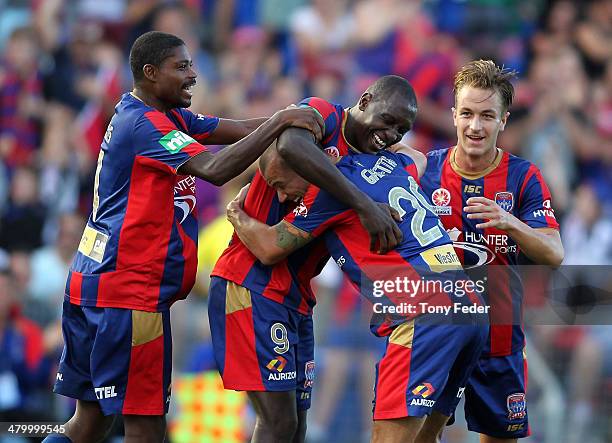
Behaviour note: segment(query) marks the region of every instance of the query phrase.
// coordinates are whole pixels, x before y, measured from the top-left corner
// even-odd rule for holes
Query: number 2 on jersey
[[[390,206],[397,210],[402,218],[407,213],[400,205],[400,200],[408,200],[415,211],[416,211],[411,221],[411,231],[421,246],[426,246],[441,238],[443,234],[438,224],[426,230],[423,229],[426,213],[430,205],[419,191],[418,185],[412,176],[408,176],[409,188],[399,187],[395,187],[390,190],[388,197]]]

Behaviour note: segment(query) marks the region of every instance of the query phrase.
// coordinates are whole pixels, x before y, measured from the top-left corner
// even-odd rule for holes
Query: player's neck
[[[461,170],[473,175],[481,173],[491,168],[495,163],[499,153],[499,149],[496,147],[482,155],[470,155],[460,147],[456,146],[453,150],[452,159],[456,166]]]
[[[146,105],[154,108],[161,112],[166,112],[172,109],[163,103],[163,102],[153,95],[147,93],[140,88],[135,86],[133,90],[131,91],[131,95],[142,102]]]
[[[355,142],[358,138],[358,134],[355,133],[356,129],[355,124],[355,119],[352,113],[352,108],[345,108],[345,121],[342,129],[343,135],[346,141],[351,148],[357,152],[361,152],[358,148],[358,144]]]

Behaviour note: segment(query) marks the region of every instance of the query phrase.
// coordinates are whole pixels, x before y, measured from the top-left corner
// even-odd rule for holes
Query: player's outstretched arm
[[[364,227],[370,235],[370,250],[385,253],[397,246],[402,241],[402,233],[393,218],[390,209],[386,210],[375,203],[372,199],[344,177],[332,164],[318,146],[312,133],[300,128],[290,128],[282,132],[277,144],[277,150],[286,162],[301,176],[309,182],[331,194],[337,200],[356,211]]]
[[[227,145],[235,143],[250,134],[270,118],[266,117],[264,118],[260,118],[243,120],[219,119],[218,125],[212,134],[206,138],[206,143],[210,145]]]
[[[179,168],[179,173],[193,175],[219,186],[225,183],[238,175],[251,165],[284,130],[292,126],[307,129],[320,139],[323,131],[323,120],[314,110],[307,108],[298,108],[294,106],[277,112],[254,131],[239,141],[227,147],[214,155],[208,152],[204,152],[192,158]]]
[[[243,203],[250,185],[246,185],[240,192],[227,206],[226,211],[227,217],[234,227],[236,233],[245,245],[258,259],[263,265],[272,265],[280,261],[312,240],[311,235],[293,226],[283,220],[274,226],[267,225],[249,216],[242,208]]]

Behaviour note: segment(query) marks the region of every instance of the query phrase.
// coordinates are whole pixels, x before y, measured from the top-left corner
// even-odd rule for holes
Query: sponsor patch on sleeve
[[[163,147],[171,153],[175,154],[179,152],[184,148],[192,143],[196,142],[193,138],[186,134],[178,130],[175,130],[170,132],[160,139],[159,142]]]

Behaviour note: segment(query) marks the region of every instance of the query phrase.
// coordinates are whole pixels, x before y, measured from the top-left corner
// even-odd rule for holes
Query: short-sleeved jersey
[[[311,314],[316,301],[310,285],[310,280],[320,272],[321,265],[329,258],[327,250],[322,242],[315,242],[291,254],[287,259],[273,266],[265,266],[255,257],[234,233],[231,242],[218,261],[211,275],[226,279],[263,295],[303,314]],[[346,110],[341,106],[317,97],[310,97],[301,101],[299,105],[313,107],[322,117],[325,124],[324,133],[321,145],[328,155],[335,157],[345,156],[354,152],[344,135],[344,127],[347,116]],[[297,208],[279,202],[276,191],[268,185],[258,171],[252,181],[244,205],[244,210],[250,216],[269,225],[273,225],[281,221],[286,214],[293,210],[299,211],[302,205]],[[417,177],[416,165],[412,163],[409,167],[410,173]]]
[[[326,249],[321,242],[311,244],[297,251],[273,266],[264,265],[255,257],[234,232],[230,243],[217,262],[211,274],[228,280],[306,315],[311,314],[316,300],[310,285],[310,279],[319,273],[328,257]],[[271,225],[278,223],[289,211],[295,208],[294,203],[281,203],[274,188],[270,187],[258,170],[251,182],[243,207],[244,211],[251,217],[261,222]]]
[[[407,277],[416,282],[432,267],[458,262],[451,246],[452,242],[412,175],[408,172],[414,164],[413,160],[404,154],[382,151],[377,154],[356,154],[342,158],[337,164],[338,169],[353,183],[375,201],[389,204],[398,210],[403,219],[399,225],[404,239],[397,248],[383,255],[370,252],[368,233],[361,224],[355,211],[343,205],[325,191],[311,185],[304,198],[302,210],[289,213],[285,221],[315,237],[322,235],[332,257],[364,297],[375,303],[384,302],[396,304],[400,301],[414,304],[427,303],[443,306],[451,304],[451,298],[442,292],[430,291],[420,291],[408,298],[397,297],[389,293],[377,295],[374,290],[376,281],[389,281],[399,277]],[[395,324],[388,323],[395,320],[386,319],[371,326],[376,335],[387,335]],[[452,257],[435,253],[445,246],[450,247]],[[418,316],[407,313],[402,319]]]
[[[551,203],[551,195],[537,167],[528,161],[499,150],[496,159],[488,169],[477,175],[472,175],[461,170],[454,161],[454,148],[429,152],[426,172],[420,182],[423,190],[432,202],[432,207],[439,216],[445,228],[453,240],[456,251],[465,268],[471,269],[481,277],[487,276],[488,284],[486,298],[491,307],[490,314],[491,324],[490,339],[485,351],[490,356],[505,356],[522,349],[524,345],[524,335],[521,324],[522,314],[522,283],[514,265],[518,263],[519,248],[508,234],[495,228],[479,229],[475,228],[482,220],[468,219],[464,210],[468,198],[479,196],[489,198],[532,228],[559,228]],[[479,268],[486,264],[488,268]]]
[[[71,267],[66,287],[66,297],[71,303],[86,306],[127,308],[151,312],[165,310],[176,300],[186,297],[195,282],[197,263],[197,242],[198,228],[195,213],[195,177],[178,175],[177,169],[191,158],[207,150],[201,143],[218,125],[218,118],[195,114],[185,109],[175,109],[164,113],[146,105],[130,93],[123,95],[115,111],[101,145],[95,177],[93,208]]]
[[[317,301],[310,285],[310,280],[319,273],[329,256],[323,242],[315,242],[295,252],[284,260],[272,266],[263,265],[248,249],[234,231],[230,243],[217,262],[211,274],[233,282],[306,315],[310,315]],[[285,215],[293,210],[300,210],[293,204],[280,202],[275,189],[269,186],[258,171],[253,179],[245,200],[243,209],[250,216],[263,223],[274,225],[282,220]],[[300,106],[311,106],[320,113],[325,122],[325,131],[323,141],[323,147],[329,155],[337,157],[348,154],[349,146],[343,135],[344,109],[339,105],[335,105],[319,98],[309,98],[300,102]]]

